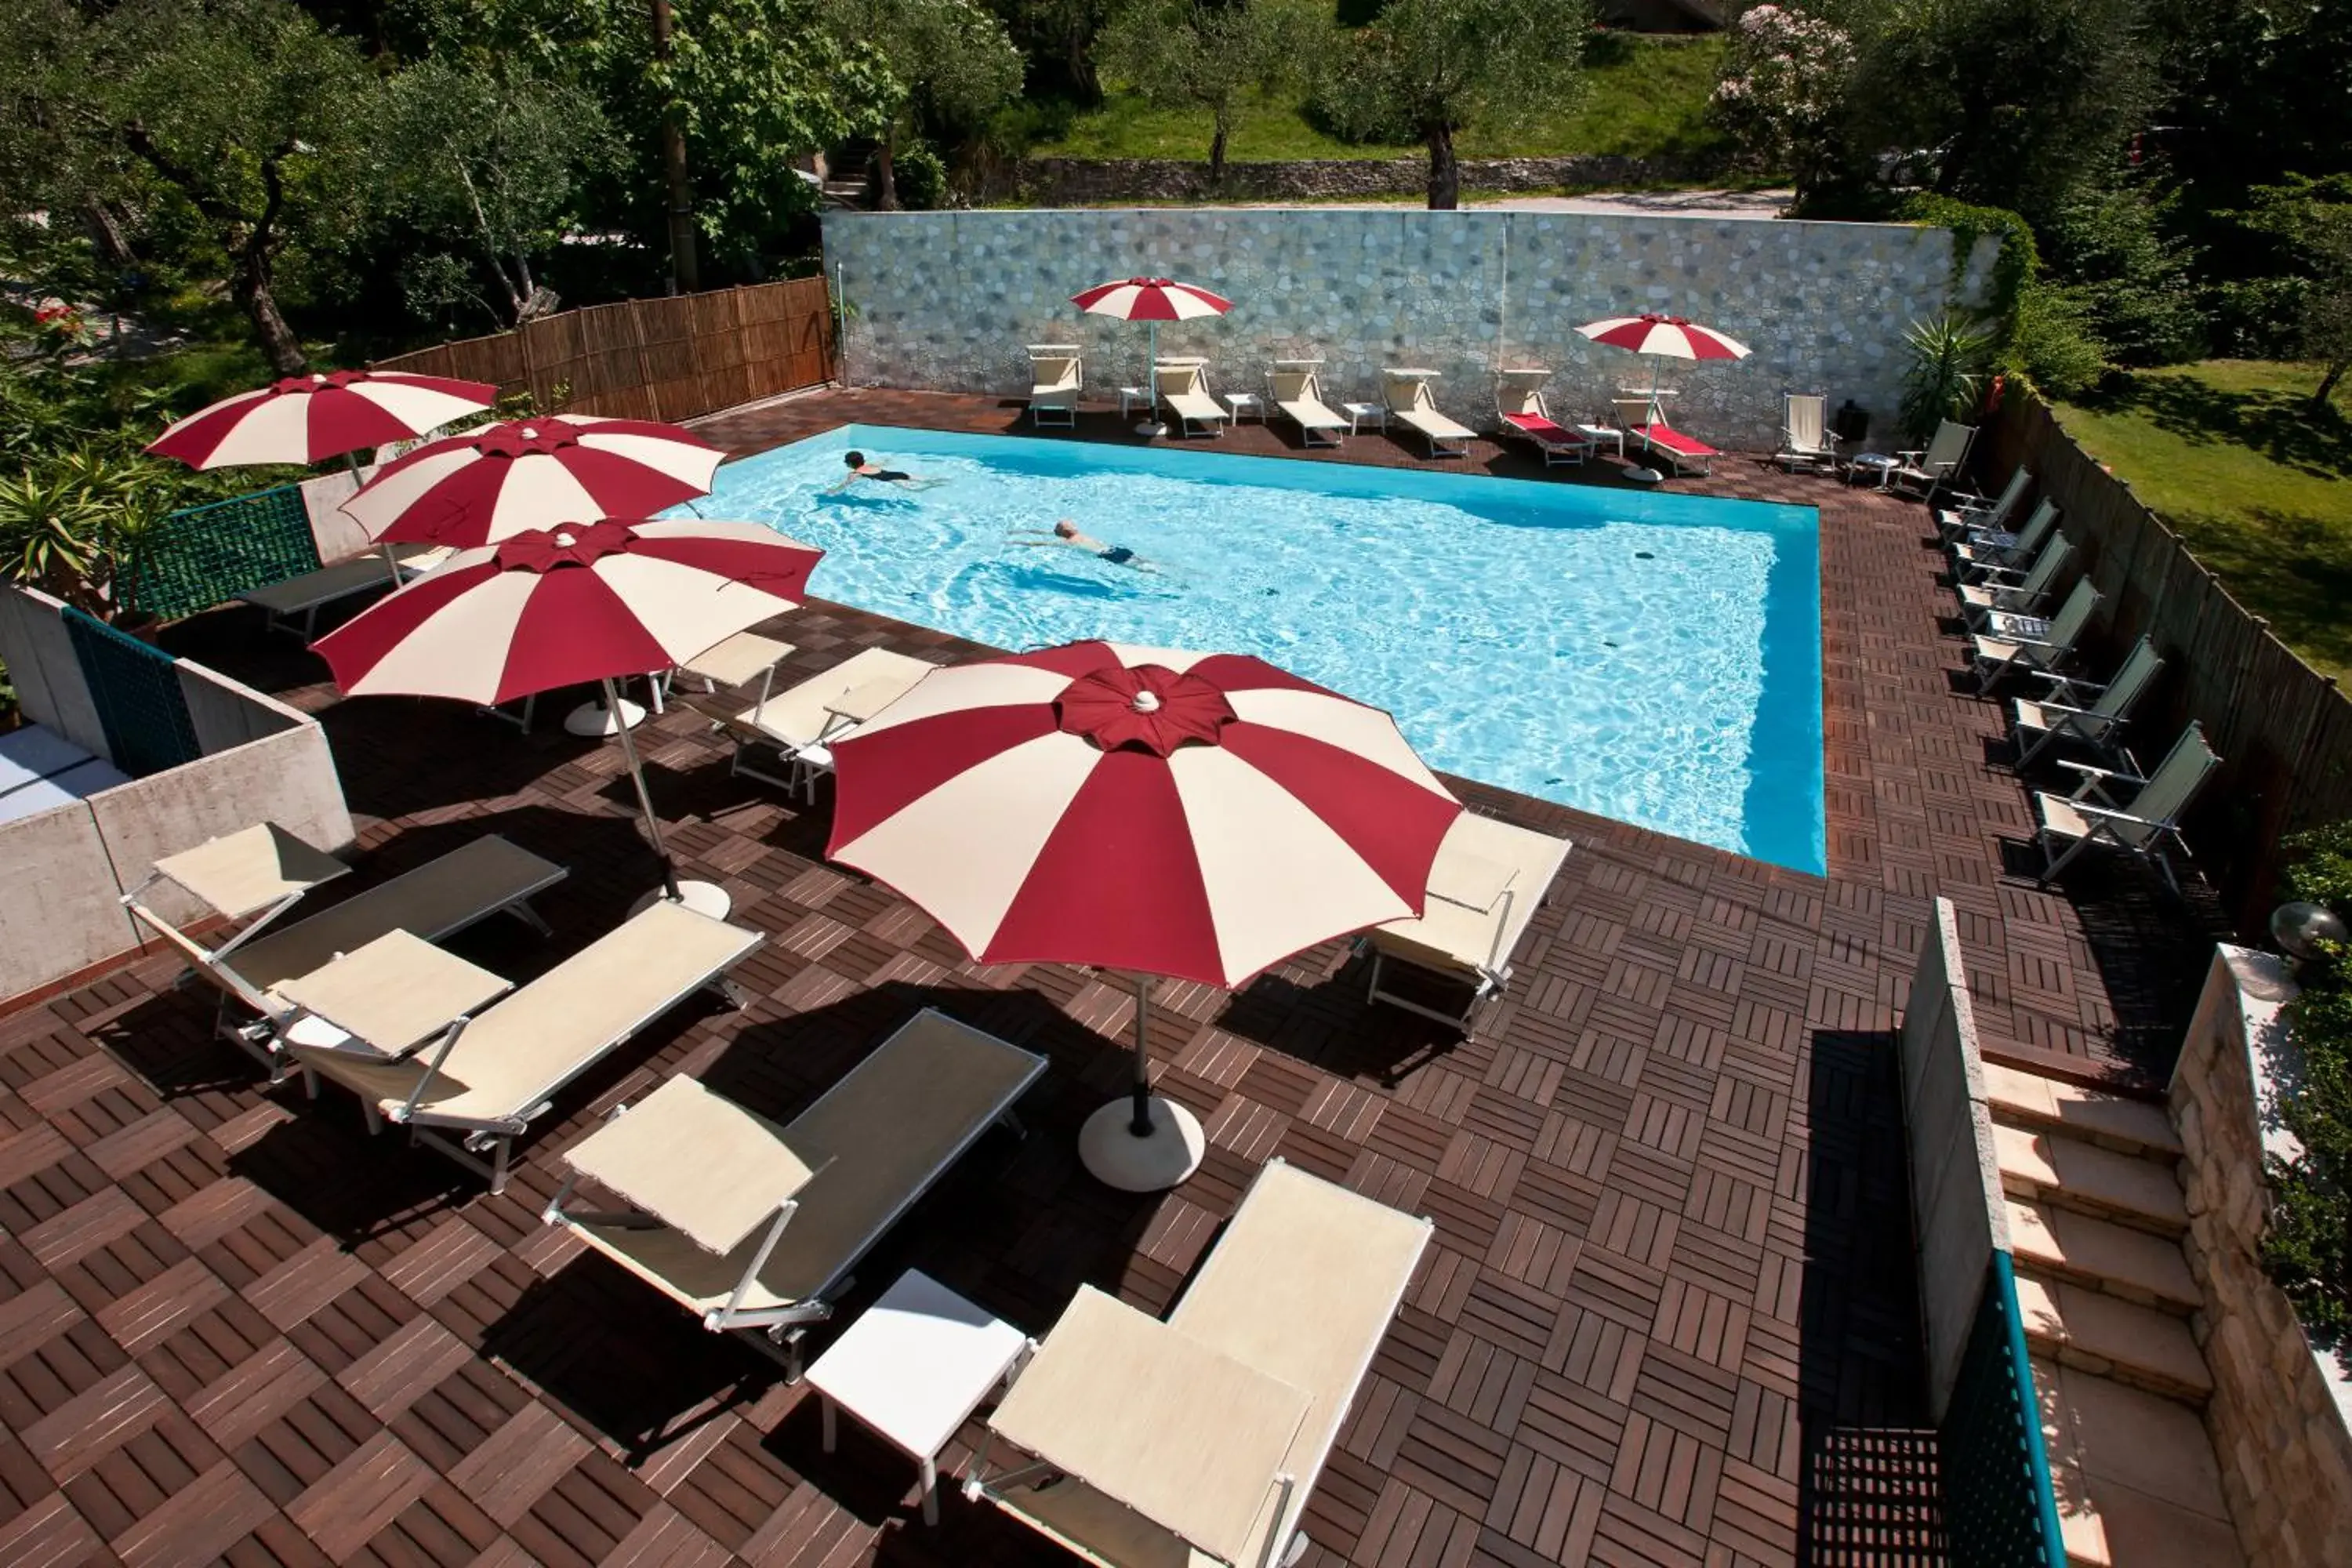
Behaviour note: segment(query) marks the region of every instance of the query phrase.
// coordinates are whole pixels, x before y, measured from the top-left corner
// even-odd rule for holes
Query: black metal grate
[[[64,623],[88,685],[115,767],[137,778],[181,765],[202,756],[173,657],[116,629],[72,606],[64,608]]]

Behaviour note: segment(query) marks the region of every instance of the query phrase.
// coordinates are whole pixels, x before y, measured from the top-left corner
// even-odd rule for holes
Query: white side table
[[[1381,404],[1349,402],[1342,405],[1341,411],[1349,419],[1350,435],[1359,434],[1362,425],[1369,420],[1383,432],[1387,427],[1387,409]]]
[[[1892,475],[1901,463],[1897,458],[1885,454],[1865,452],[1856,455],[1848,460],[1846,468],[1846,482],[1849,486],[1874,481],[1875,487],[1882,490],[1890,489]]]
[[[1623,458],[1624,431],[1620,427],[1597,424],[1578,423],[1572,426],[1575,431],[1592,443],[1596,448],[1604,444],[1612,447],[1617,457]]]
[[[1230,411],[1233,423],[1237,424],[1246,416],[1255,416],[1261,424],[1265,423],[1265,405],[1258,394],[1249,392],[1230,392],[1220,395]]]
[[[1120,386],[1118,390],[1120,415],[1122,420],[1128,417],[1137,405],[1141,405],[1149,414],[1153,409],[1155,399],[1147,388],[1137,386]]]
[[[936,1457],[981,1403],[1012,1377],[1033,1347],[1027,1337],[916,1269],[906,1272],[806,1370],[806,1380],[821,1394],[824,1448],[831,1453],[836,1442],[836,1408],[846,1410],[887,1441],[918,1460],[921,1469],[923,1518],[929,1525],[938,1523]]]

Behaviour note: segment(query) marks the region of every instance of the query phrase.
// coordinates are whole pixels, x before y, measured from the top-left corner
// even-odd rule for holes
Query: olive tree
[[[918,111],[936,122],[974,124],[1022,89],[1024,61],[999,17],[969,0],[832,0],[832,22],[848,49],[877,54],[894,86],[885,96],[875,156],[876,205],[887,211],[898,205],[893,160],[899,142]]]
[[[1209,153],[1211,184],[1222,184],[1229,142],[1244,93],[1254,90],[1270,92],[1296,85],[1306,76],[1322,29],[1317,14],[1281,0],[1138,0],[1115,16],[1095,44],[1101,68],[1131,85],[1154,104],[1200,107],[1209,112],[1213,126]]]
[[[1428,207],[1453,209],[1460,201],[1455,141],[1466,129],[1496,130],[1560,110],[1581,92],[1581,50],[1592,16],[1590,0],[1395,0],[1336,58],[1318,100],[1341,132],[1360,138],[1412,140],[1425,145],[1429,155]]]

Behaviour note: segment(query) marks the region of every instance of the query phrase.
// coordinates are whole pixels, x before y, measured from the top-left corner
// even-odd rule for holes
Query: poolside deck
[[[1899,1119],[1886,1035],[1934,893],[1960,907],[1981,1019],[2014,1049],[2063,1054],[2086,1074],[2160,1069],[2176,921],[2131,883],[2059,899],[2001,875],[2001,842],[2028,826],[2019,785],[1985,760],[1999,715],[1946,682],[1955,655],[1916,507],[1728,460],[1705,489],[1822,506],[1832,874],[1815,879],[1473,785],[1477,803],[1578,841],[1505,1003],[1472,1042],[1360,1000],[1360,973],[1331,942],[1239,993],[1169,986],[1163,1087],[1201,1111],[1213,1145],[1194,1180],[1164,1199],[1126,1199],[1085,1178],[1071,1152],[1077,1121],[1119,1083],[1132,1006],[1118,988],[1067,967],[976,968],[919,911],[820,860],[826,816],[727,775],[712,742],[679,710],[642,731],[676,848],[772,940],[739,974],[760,998],[741,1016],[689,1003],[562,1098],[498,1199],[433,1154],[363,1136],[350,1100],[263,1094],[244,1058],[207,1040],[210,1004],[150,959],[0,1021],[0,1563],[254,1563],[979,1564],[1061,1562],[1031,1535],[950,1497],[936,1531],[914,1519],[911,1468],[845,1424],[841,1452],[822,1454],[814,1408],[764,1365],[536,1223],[566,1146],[607,1106],[682,1069],[779,1114],[803,1103],[917,1005],[935,1005],[1046,1052],[1053,1068],[1024,1109],[1026,1141],[993,1134],[898,1231],[863,1275],[862,1298],[916,1264],[1023,1325],[1041,1330],[1082,1280],[1157,1312],[1171,1301],[1256,1166],[1273,1153],[1435,1217],[1438,1236],[1309,1510],[1315,1565],[1932,1561],[1932,1437],[1923,1437]],[[501,728],[449,704],[336,700],[317,662],[230,611],[182,627],[181,648],[322,714],[363,833],[365,882],[493,829],[574,868],[543,904],[555,938],[486,926],[458,945],[522,979],[608,927],[650,879],[615,747]],[[746,451],[851,419],[1003,431],[1013,414],[996,401],[857,392],[782,403],[709,427]],[[803,673],[873,643],[942,658],[977,651],[943,635],[820,604],[778,625]],[[1286,450],[1276,434],[1244,426],[1226,448]],[[1412,461],[1376,437],[1344,460]],[[1524,472],[1482,446],[1470,466]],[[1080,438],[1126,439],[1103,416]]]

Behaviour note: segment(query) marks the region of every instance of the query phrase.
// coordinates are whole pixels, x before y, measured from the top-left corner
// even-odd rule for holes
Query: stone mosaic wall
[[[1173,275],[1235,300],[1227,317],[1161,326],[1160,353],[1209,356],[1213,391],[1261,391],[1270,360],[1321,356],[1328,401],[1376,400],[1382,364],[1435,368],[1440,405],[1474,426],[1493,424],[1493,372],[1498,363],[1549,365],[1554,415],[1580,417],[1605,409],[1614,388],[1648,386],[1650,363],[1578,337],[1575,324],[1607,315],[1664,310],[1720,328],[1756,352],[1735,364],[1664,362],[1675,422],[1725,447],[1768,450],[1777,443],[1784,390],[1827,392],[1834,406],[1850,397],[1874,415],[1871,446],[1891,447],[1907,323],[1943,308],[1955,288],[1949,232],[1900,226],[1492,211],[1174,208],[826,214],[823,226],[828,272],[840,266],[850,307],[844,374],[853,384],[1024,395],[1027,342],[1077,342],[1087,347],[1088,395],[1106,399],[1142,374],[1144,327],[1083,316],[1066,302],[1082,289],[1117,276]],[[1962,300],[1979,300],[1999,242],[1982,238],[1958,283]]]
[[[2352,1562],[2352,1384],[2331,1349],[2315,1352],[2287,1300],[2264,1273],[2258,1255],[2271,1201],[2263,1174],[2264,1152],[2292,1153],[2293,1139],[2278,1125],[2273,1084],[2294,1079],[2299,1068],[2281,1012],[2295,991],[2278,959],[2226,945],[2220,949],[2170,1085],[2170,1109],[2185,1151],[2180,1171],[2191,1228],[2183,1249],[2204,1301],[2195,1324],[2215,1388],[2205,1413],[2231,1514],[2248,1561],[2273,1568],[2338,1568]]]

